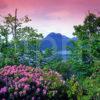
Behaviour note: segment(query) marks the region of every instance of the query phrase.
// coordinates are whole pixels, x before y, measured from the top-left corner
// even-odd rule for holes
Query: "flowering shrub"
[[[48,91],[47,96],[49,99],[50,100],[56,100],[61,99],[62,100],[66,99],[67,100],[67,94],[65,90],[66,86],[65,88],[65,82],[62,77],[62,75],[57,72],[54,71],[46,68],[42,70],[45,70],[43,71],[47,73],[44,74],[44,80],[45,80],[49,83],[47,84],[48,86]]]
[[[62,78],[61,75],[56,72],[55,72],[51,70],[47,70],[43,69],[43,70],[39,68],[33,68],[28,66],[20,65],[18,66],[5,66],[4,68],[0,69],[0,100],[24,100],[22,99],[27,100],[44,100],[48,97],[47,95],[49,94],[49,90],[52,89],[57,89],[57,87],[59,87],[65,82],[61,80],[63,79]]]
[[[32,99],[33,100],[39,98],[43,99],[46,96],[47,92],[46,81],[43,80],[43,78],[42,71],[41,71],[37,69],[31,68],[33,67],[28,67],[20,65],[21,66],[7,66],[0,70],[0,100],[1,98],[4,99],[2,98],[9,99],[20,99],[22,100],[24,98],[28,100]]]

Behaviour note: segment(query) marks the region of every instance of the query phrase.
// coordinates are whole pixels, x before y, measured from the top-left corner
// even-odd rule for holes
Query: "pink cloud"
[[[46,16],[48,19],[52,19],[50,20],[55,19],[60,20],[68,18],[70,16],[70,12],[69,12],[65,10],[60,10],[58,11],[53,11],[49,13],[48,12]]]
[[[7,6],[6,2],[3,1],[5,0],[0,0],[0,9],[5,9]]]
[[[37,17],[41,16],[40,17],[44,15],[45,17],[46,13],[48,15],[55,12],[69,12],[75,15],[81,14],[87,11],[87,10],[91,10],[100,9],[99,4],[100,6],[100,1],[98,0],[90,0],[92,1],[88,0],[0,0],[1,1],[3,2],[0,2],[1,7],[5,7],[3,1],[5,1],[5,2],[8,6],[10,8],[5,10],[6,12],[14,10],[16,8],[18,8],[21,14],[22,13],[32,15],[39,16]],[[65,14],[66,16],[66,13]]]
[[[13,13],[14,13],[15,8],[18,8],[18,15],[21,16],[28,15],[32,18],[34,27],[35,26],[40,26],[37,28],[41,28],[40,29],[45,31],[42,32],[46,32],[48,30],[54,31],[51,29],[56,29],[56,30],[60,28],[64,31],[67,32],[66,27],[68,27],[68,28],[71,33],[73,31],[71,30],[74,24],[75,25],[81,23],[82,23],[84,17],[85,17],[89,10],[95,13],[100,12],[100,0],[0,0],[0,9],[3,9],[1,10],[0,11],[0,15],[4,14],[5,15],[10,12]],[[50,28],[50,27],[52,24],[52,28]],[[69,25],[70,23],[70,27]],[[45,26],[46,28],[45,30]],[[58,24],[60,25],[57,25]]]

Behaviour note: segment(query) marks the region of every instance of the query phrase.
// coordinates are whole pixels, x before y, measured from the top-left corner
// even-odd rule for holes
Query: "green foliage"
[[[45,50],[44,57],[49,57],[53,55],[53,50],[48,48]]]
[[[83,91],[82,88],[79,83],[76,79],[74,75],[72,77],[66,81],[67,87],[67,93],[70,99],[74,98],[72,99],[74,100],[76,97],[77,100],[81,100],[81,96],[83,95]]]
[[[72,66],[72,67],[76,74],[78,74],[80,76],[90,76],[93,72],[94,66],[97,67],[99,67],[97,66],[95,66],[97,61],[99,61],[100,59],[99,57],[100,53],[99,47],[100,41],[100,18],[95,15],[91,13],[89,13],[88,17],[87,15],[84,21],[83,25],[79,25],[74,27],[75,29],[74,35],[77,36],[78,40],[75,42],[73,42],[73,44],[74,48],[69,48],[69,49],[71,52],[71,56],[69,62]],[[100,67],[100,64],[99,66]]]
[[[66,90],[67,89],[65,85],[65,81],[63,79],[62,75],[60,74],[56,71],[50,70],[52,69],[45,68],[42,70],[46,73],[48,73],[44,75],[44,80],[48,81],[48,85],[47,83],[48,89],[48,94],[47,95],[49,99],[47,100],[52,100],[65,99],[63,98],[67,99],[68,97]]]
[[[29,23],[27,22],[32,21],[26,16],[20,19],[21,18],[17,18],[17,9],[15,12],[15,16],[14,16],[10,14],[8,14],[8,15],[4,17],[3,22],[5,23],[0,23],[0,59],[1,57],[0,62],[0,67],[7,65],[12,65],[16,64],[17,65],[21,63],[24,64],[29,65],[30,65],[29,63],[29,59],[33,59],[37,56],[38,58],[35,64],[36,66],[40,66],[37,64],[40,63],[41,59],[42,59],[41,56],[42,55],[39,49],[39,44],[43,36],[41,35],[43,34],[38,34],[36,30],[35,30],[31,27],[26,27],[28,26],[23,27],[24,22],[25,23]],[[26,58],[23,63],[21,62],[23,61],[19,61],[20,57],[24,56],[22,55],[26,55],[28,56],[28,60],[26,56]],[[31,65],[33,66],[34,64],[32,63]],[[12,35],[12,39],[11,37]]]
[[[48,62],[44,65],[43,64],[43,68],[49,68],[58,72],[62,74],[63,75],[65,75],[67,72],[67,70],[68,72],[70,68],[68,67],[70,67],[69,64],[58,59],[53,60],[55,59],[52,60]]]
[[[100,98],[100,83],[99,85],[100,81],[100,74],[99,76],[100,72],[96,72],[91,75],[91,76],[84,79],[80,79],[80,81],[83,87],[87,92],[87,95],[83,96],[83,100],[87,100],[85,99],[92,100],[99,100]]]
[[[77,99],[82,100],[99,100],[100,98],[100,84],[99,86],[100,80],[100,49],[99,51],[100,45],[100,17],[98,17],[95,15],[91,13],[89,13],[89,14],[85,19],[83,25],[79,25],[74,27],[75,29],[74,35],[77,36],[78,40],[74,42],[72,40],[73,46],[72,48],[68,47],[66,48],[70,50],[70,52],[71,52],[69,60],[67,61],[70,65],[75,75],[77,75],[78,80],[80,84],[79,86],[78,82],[72,79],[68,80],[69,89],[68,90],[69,97],[72,97],[74,93],[75,94],[80,98]],[[83,91],[79,91],[79,87],[81,86],[80,90],[82,90]],[[81,93],[81,94],[80,96],[80,94],[77,93]],[[81,96],[81,98],[79,97]]]

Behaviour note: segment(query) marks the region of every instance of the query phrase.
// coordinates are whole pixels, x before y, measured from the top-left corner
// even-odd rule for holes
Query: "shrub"
[[[29,66],[20,65],[18,66],[5,66],[4,68],[0,69],[0,99],[9,100],[23,100],[21,99],[30,100],[49,100],[50,96],[50,92],[52,95],[51,94],[52,98],[54,93],[54,95],[58,93],[58,89],[62,86],[63,86],[64,82],[61,75],[58,73],[51,70],[36,68],[29,67]]]
[[[48,93],[47,94],[48,100],[59,100],[57,99],[65,100],[63,99],[67,100],[68,98],[68,96],[66,90],[67,89],[65,85],[65,82],[62,77],[61,74],[58,73],[49,69],[45,68],[44,71],[45,71],[47,75],[44,75],[44,79],[49,82],[48,85]]]
[[[26,98],[27,100],[31,99],[33,100],[37,98],[39,98],[43,99],[47,93],[46,81],[45,82],[42,78],[42,71],[41,71],[37,69],[31,68],[33,67],[28,67],[20,65],[21,66],[7,66],[1,69],[0,74],[0,98],[11,99],[11,100],[14,99],[22,99]]]
[[[67,91],[68,97],[72,100],[81,100],[81,96],[83,95],[83,90],[79,83],[74,75],[71,77],[71,78],[66,80],[67,89],[66,93]]]
[[[100,71],[94,73],[89,77],[88,77],[83,80],[81,80],[83,84],[82,84],[84,88],[87,92],[87,95],[83,96],[83,100],[89,99],[90,100],[99,100],[100,98]]]

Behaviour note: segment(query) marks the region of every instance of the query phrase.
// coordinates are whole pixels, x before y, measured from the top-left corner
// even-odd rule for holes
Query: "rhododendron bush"
[[[55,72],[51,70],[42,69],[38,68],[29,67],[29,66],[20,65],[18,66],[5,66],[4,68],[0,69],[0,100],[24,100],[22,99],[27,100],[45,100],[47,98],[47,94],[48,94],[50,89],[53,89],[61,86],[64,82],[62,79],[62,76],[56,72]],[[57,90],[56,89],[56,93],[55,91],[54,89],[53,94],[55,92],[56,94]]]

